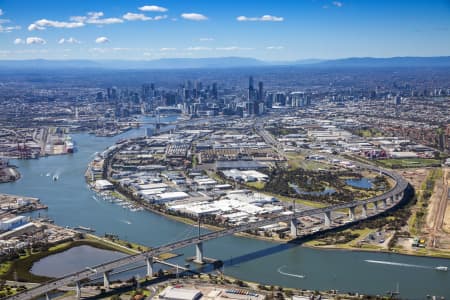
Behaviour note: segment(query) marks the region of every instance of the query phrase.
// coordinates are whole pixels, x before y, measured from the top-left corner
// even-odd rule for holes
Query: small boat
[[[446,266],[438,266],[434,269],[436,270],[443,271],[448,271],[448,267]]]
[[[53,181],[57,181],[59,179],[58,175],[54,175],[53,177]]]

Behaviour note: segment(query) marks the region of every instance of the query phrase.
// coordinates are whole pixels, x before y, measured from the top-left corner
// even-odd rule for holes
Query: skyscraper
[[[216,100],[218,99],[217,83],[213,83],[212,88],[212,98]]]
[[[250,101],[254,100],[254,83],[252,75],[251,77],[250,75],[249,80],[248,95],[247,100]]]
[[[259,81],[258,86],[258,95],[257,100],[259,101],[263,101],[264,95],[263,86],[263,82],[261,81]]]

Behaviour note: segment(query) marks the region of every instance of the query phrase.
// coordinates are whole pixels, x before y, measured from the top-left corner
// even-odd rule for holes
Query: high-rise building
[[[143,100],[148,100],[150,98],[151,88],[149,84],[143,84],[142,87],[141,95]]]
[[[254,83],[253,78],[251,75],[249,78],[249,82],[248,91],[247,100],[250,101],[254,100]]]
[[[276,103],[281,106],[285,106],[286,104],[286,95],[283,93],[277,93],[275,99],[276,97]]]
[[[263,86],[263,82],[261,81],[259,81],[258,86],[258,95],[257,99],[258,101],[262,101],[264,96]]]
[[[212,98],[216,100],[218,99],[217,83],[213,83],[212,88]]]
[[[290,94],[291,106],[294,107],[302,107],[310,105],[310,98],[303,92],[293,92]]]

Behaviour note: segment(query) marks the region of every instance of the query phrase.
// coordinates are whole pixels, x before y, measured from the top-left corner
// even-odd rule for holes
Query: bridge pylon
[[[109,290],[110,288],[110,283],[109,272],[104,272],[103,275],[103,285],[105,289]]]
[[[330,227],[331,225],[332,220],[331,217],[331,211],[327,211],[325,212],[324,213],[324,223],[325,227]]]
[[[299,222],[296,217],[290,220],[290,232],[291,238],[295,239],[296,238],[298,237],[298,230],[297,225],[298,227]]]
[[[196,254],[194,262],[199,264],[203,264],[204,263],[204,259],[203,244],[204,243],[200,242],[195,245],[196,249]]]
[[[76,299],[81,299],[81,283],[78,281],[76,281],[75,286],[75,290],[76,296],[75,294]]]
[[[147,271],[147,275],[148,277],[152,277],[153,275],[153,258],[151,257],[147,257],[145,261],[146,261]]]

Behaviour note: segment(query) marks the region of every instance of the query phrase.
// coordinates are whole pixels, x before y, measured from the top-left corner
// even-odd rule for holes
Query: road
[[[435,215],[433,221],[433,225],[431,229],[429,241],[429,246],[435,248],[439,248],[439,239],[440,235],[444,233],[442,230],[446,211],[448,202],[448,193],[449,185],[448,187],[449,173],[449,168],[443,168],[443,177],[436,180],[442,180],[442,193],[439,197],[436,207]],[[440,183],[436,182],[436,186]]]

